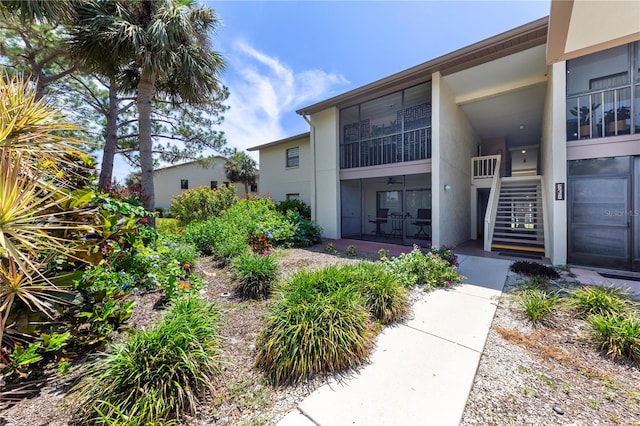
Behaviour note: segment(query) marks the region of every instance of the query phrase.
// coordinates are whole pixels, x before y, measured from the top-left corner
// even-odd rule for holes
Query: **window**
[[[567,61],[567,101],[566,106],[567,126],[567,141],[580,140],[636,133],[640,130],[637,126],[640,122],[640,85],[633,82],[638,80],[638,70],[632,64],[637,63],[640,50],[639,43],[632,43],[577,58]]]
[[[286,167],[289,168],[295,167],[299,167],[299,147],[294,147],[296,148],[290,148],[286,150]]]
[[[255,183],[251,183],[250,190],[253,193],[257,193],[258,191],[258,187],[257,183],[253,182]]]
[[[289,193],[287,194],[286,195],[286,200],[299,200],[300,198],[300,194],[298,193]]]
[[[210,188],[212,189],[216,189],[218,185],[218,181],[210,181]]]
[[[180,182],[180,188],[183,189],[189,189],[189,184],[187,179],[181,179]]]
[[[427,82],[388,95],[340,110],[340,168],[344,169],[410,161],[423,160],[431,157],[431,82]]]

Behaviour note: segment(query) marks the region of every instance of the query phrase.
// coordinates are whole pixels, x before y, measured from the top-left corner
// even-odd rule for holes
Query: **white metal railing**
[[[484,251],[491,251],[491,247],[495,225],[501,185],[500,172],[499,174],[501,159],[501,155],[491,156],[492,157],[497,157],[494,166],[492,177],[492,182],[488,201],[484,221]],[[484,157],[475,157],[479,159]]]
[[[490,155],[486,156],[472,157],[471,166],[471,173],[472,179],[492,178],[496,175],[500,175],[500,166],[499,166],[501,155]]]

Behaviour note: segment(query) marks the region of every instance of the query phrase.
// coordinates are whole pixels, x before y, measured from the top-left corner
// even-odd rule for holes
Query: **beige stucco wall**
[[[323,236],[327,238],[340,238],[340,230],[339,189],[338,135],[339,113],[337,108],[330,108],[311,116],[311,150],[312,165],[311,197],[312,217],[323,228]]]
[[[567,208],[566,193],[564,201],[555,200],[555,183],[564,183],[566,192],[567,184],[566,113],[566,62],[563,61],[549,66],[548,76],[549,75],[543,115],[543,128],[541,144],[541,157],[544,191],[545,214],[544,220],[545,234],[545,255],[555,264],[566,264],[567,254]]]
[[[281,201],[286,199],[287,194],[300,194],[300,199],[309,205],[311,200],[311,183],[312,173],[310,149],[310,141],[309,137],[304,137],[277,145],[260,149],[259,155],[260,173],[260,193],[268,195],[275,201]],[[299,167],[286,168],[286,149],[299,147]]]
[[[180,188],[181,180],[187,179],[189,184],[189,189],[197,188],[203,186],[210,188],[211,181],[217,181],[219,185],[228,180],[225,173],[224,168],[225,159],[217,156],[212,163],[205,165],[193,162],[154,170],[155,204],[157,208],[168,209],[171,205],[172,198],[186,191]],[[244,185],[236,182],[235,186],[238,194],[244,194]]]
[[[439,73],[435,73],[433,77],[433,186],[432,190],[433,204],[433,243],[437,245],[454,245],[465,241],[469,238],[470,230],[470,200],[469,191],[471,179],[470,174],[470,159],[475,155],[479,141],[468,119],[456,103],[453,93]],[[444,185],[450,185],[450,190],[445,191]]]

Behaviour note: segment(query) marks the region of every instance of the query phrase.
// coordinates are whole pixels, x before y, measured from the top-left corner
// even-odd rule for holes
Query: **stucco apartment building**
[[[260,152],[262,190],[278,200],[295,197],[310,202],[314,219],[323,227],[325,237],[393,241],[403,244],[457,245],[470,239],[480,239],[485,250],[515,250],[543,254],[555,264],[572,263],[640,272],[640,1],[568,1],[552,1],[550,16],[519,27],[297,111],[309,124],[310,132],[251,148]]]
[[[238,194],[244,194],[244,184],[240,182],[229,182],[224,167],[226,159],[221,156],[217,156],[208,161],[194,161],[168,166],[154,170],[154,176],[155,198],[156,208],[165,210],[170,208],[173,197],[179,195],[188,190],[204,186],[213,189],[221,185],[233,185]],[[250,190],[253,194],[258,191],[256,184]]]

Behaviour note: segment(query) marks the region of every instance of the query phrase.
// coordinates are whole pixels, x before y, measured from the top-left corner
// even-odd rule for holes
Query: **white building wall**
[[[339,179],[339,163],[338,159],[339,133],[339,113],[337,108],[330,108],[311,116],[311,147],[312,167],[311,196],[312,218],[323,228],[323,236],[327,238],[340,238]]]
[[[288,194],[300,194],[299,198],[307,204],[311,204],[311,180],[312,170],[311,166],[310,143],[309,136],[273,146],[260,149],[259,153],[260,173],[260,193],[268,196],[275,201],[281,201],[286,199]],[[299,166],[286,168],[286,150],[292,148],[299,147]]]
[[[155,204],[157,208],[167,209],[171,207],[172,198],[186,191],[187,190],[181,189],[181,180],[185,179],[188,180],[189,190],[203,186],[210,188],[211,181],[217,181],[219,185],[228,180],[224,170],[225,159],[221,157],[216,157],[213,162],[206,165],[196,162],[187,163],[155,170],[154,172]],[[240,183],[235,183],[236,191],[239,194],[244,194],[244,184]]]
[[[470,232],[470,198],[469,194],[471,182],[470,171],[470,161],[477,151],[478,139],[468,119],[461,109],[455,102],[455,97],[440,73],[434,73],[433,78],[433,122],[434,126],[433,137],[433,187],[432,191],[433,203],[433,245],[454,245],[468,240]],[[445,191],[445,185],[449,185],[450,189]]]
[[[545,256],[549,258],[553,264],[567,264],[567,203],[566,199],[567,177],[566,109],[566,62],[563,61],[549,66],[547,90],[544,109],[541,149],[542,174],[544,187],[546,216],[544,225],[546,229],[545,236]],[[565,183],[565,200],[555,200],[555,183]]]

